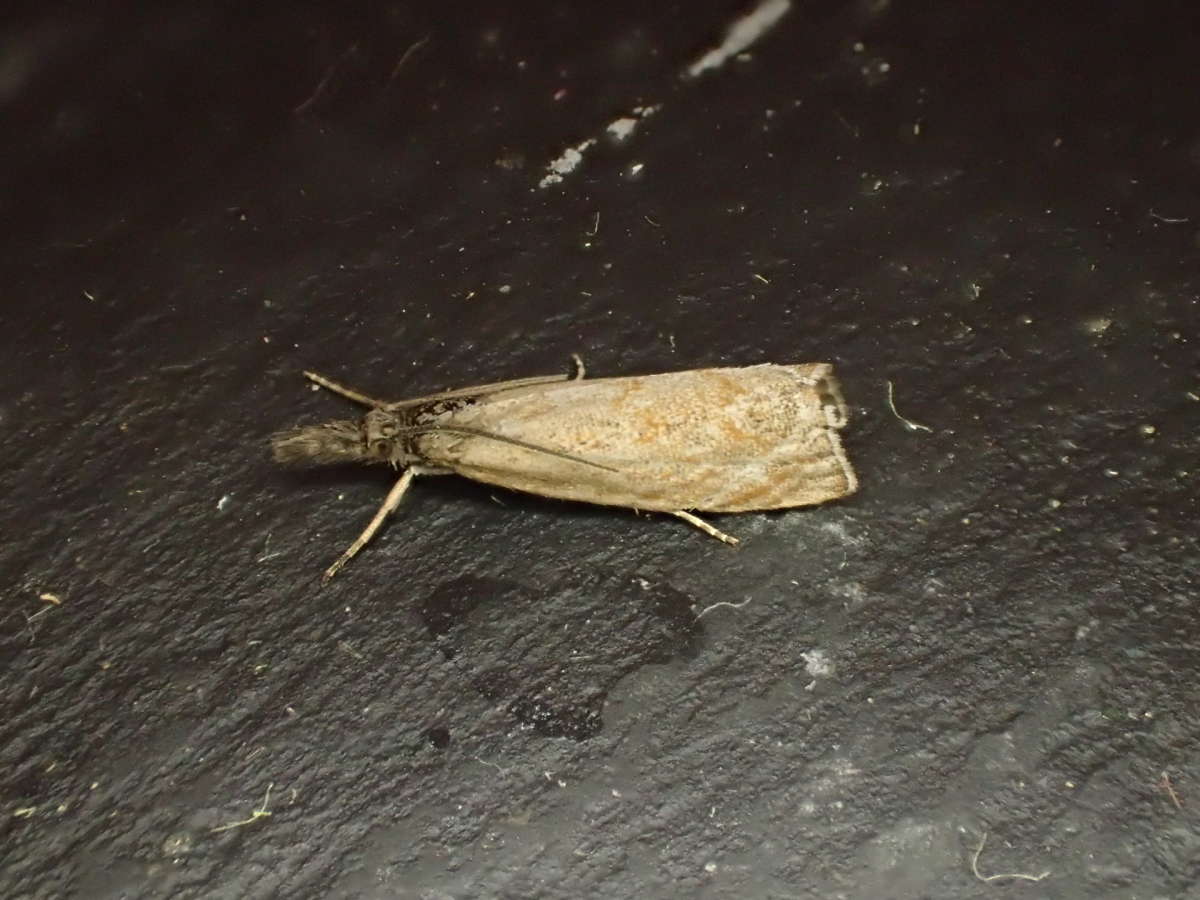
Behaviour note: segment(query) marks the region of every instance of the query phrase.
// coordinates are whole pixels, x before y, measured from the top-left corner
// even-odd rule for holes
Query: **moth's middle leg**
[[[675,516],[703,531],[707,534],[731,546],[739,545],[739,539],[723,532],[693,514],[683,510],[677,510],[670,513]]]
[[[364,530],[351,545],[324,573],[324,580],[328,581],[370,541],[390,514],[397,508],[417,471],[411,467],[404,471],[390,491],[374,517]]]

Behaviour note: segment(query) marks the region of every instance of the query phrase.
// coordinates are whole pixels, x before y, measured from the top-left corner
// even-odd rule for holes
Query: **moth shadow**
[[[282,477],[295,486],[311,489],[345,487],[355,484],[377,484],[385,486],[384,490],[396,481],[398,473],[382,468],[365,469],[361,464],[345,464],[321,467],[290,470]]]
[[[427,495],[435,491],[438,500],[448,505],[459,506],[474,510],[507,510],[512,514],[524,514],[547,518],[568,516],[576,520],[602,520],[617,515],[628,515],[631,511],[621,508],[541,496],[473,481],[459,476],[427,476],[416,480],[412,490]]]

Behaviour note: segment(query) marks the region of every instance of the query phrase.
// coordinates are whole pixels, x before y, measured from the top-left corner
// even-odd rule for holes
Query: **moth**
[[[272,438],[273,456],[280,463],[383,463],[401,473],[369,525],[324,574],[328,581],[369,542],[397,506],[416,475],[457,474],[481,482],[541,496],[671,514],[732,546],[739,542],[697,516],[693,512],[731,513],[815,505],[855,492],[858,480],[839,440],[849,414],[830,363],[713,368],[643,376],[586,379],[582,360],[575,356],[575,373],[524,378],[397,401],[381,401],[310,371],[303,374],[314,383],[367,408],[364,417],[283,431]]]

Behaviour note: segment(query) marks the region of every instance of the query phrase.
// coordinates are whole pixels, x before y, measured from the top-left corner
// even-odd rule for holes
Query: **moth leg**
[[[304,375],[312,382],[354,402],[372,408],[377,408],[387,405],[384,401],[378,400],[342,385],[314,372],[304,371]]]
[[[732,546],[737,546],[739,543],[739,539],[723,532],[693,514],[683,510],[680,510],[669,513],[698,528],[707,534],[723,542]]]
[[[567,380],[582,380],[585,376],[586,368],[581,356],[573,353],[571,357],[575,367],[574,374]]]
[[[410,468],[405,470],[392,488],[369,524],[351,545],[324,573],[324,580],[328,581],[370,541],[390,514],[397,508],[403,496],[417,473]]]

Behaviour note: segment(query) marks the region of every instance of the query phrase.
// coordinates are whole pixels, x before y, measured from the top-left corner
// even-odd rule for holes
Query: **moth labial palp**
[[[394,402],[381,401],[314,373],[304,373],[314,382],[369,409],[359,423],[340,421],[278,433],[272,441],[277,461],[325,463],[343,461],[385,463],[403,471],[368,527],[325,574],[329,579],[370,540],[397,506],[416,475],[452,473],[493,485],[547,497],[671,514],[729,544],[738,541],[696,516],[693,511],[729,513],[814,505],[854,493],[858,483],[838,435],[847,422],[847,408],[830,364],[764,365],[585,380],[582,361],[576,357],[577,374],[524,378]]]

